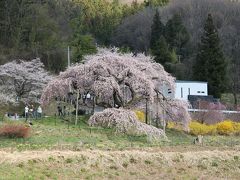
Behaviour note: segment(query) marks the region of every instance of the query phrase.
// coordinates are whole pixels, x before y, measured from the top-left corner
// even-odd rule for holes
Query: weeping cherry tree
[[[118,53],[117,49],[99,49],[97,54],[86,56],[83,64],[77,64],[69,68],[51,81],[43,91],[41,99],[43,104],[47,104],[55,97],[67,97],[68,93],[72,91],[82,94],[88,92],[95,95],[95,104],[106,108],[103,112],[95,113],[89,120],[89,125],[100,125],[110,127],[117,124],[120,124],[121,132],[127,132],[131,131],[126,124],[123,126],[123,122],[135,124],[139,124],[135,115],[133,115],[131,110],[144,107],[146,102],[150,104],[157,100],[160,107],[155,111],[165,111],[171,119],[181,123],[187,129],[190,117],[187,111],[188,104],[186,102],[167,97],[164,93],[164,87],[169,87],[174,94],[175,88],[175,78],[165,71],[163,67],[159,64],[154,62],[151,57],[140,54],[136,55],[130,54],[124,54]],[[137,127],[148,130],[141,130],[138,132],[149,135],[149,125],[143,123]],[[151,126],[157,134],[165,136],[165,135],[161,130]]]

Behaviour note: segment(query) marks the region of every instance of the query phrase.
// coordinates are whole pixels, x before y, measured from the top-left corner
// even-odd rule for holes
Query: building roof
[[[190,81],[180,80],[176,80],[176,83],[200,83],[207,84],[209,82],[199,81]]]

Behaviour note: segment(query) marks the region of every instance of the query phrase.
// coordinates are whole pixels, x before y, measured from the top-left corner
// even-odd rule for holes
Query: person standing
[[[63,115],[65,118],[66,114],[66,106],[64,106],[63,109]]]
[[[29,114],[29,108],[27,104],[25,107],[25,121],[27,122]]]
[[[30,114],[33,119],[34,117],[34,106],[32,104],[29,109],[29,116]]]
[[[57,106],[58,114],[59,117],[63,117],[62,107],[60,105],[60,104]]]
[[[42,109],[40,105],[39,105],[37,109],[37,117],[40,118],[42,117]]]

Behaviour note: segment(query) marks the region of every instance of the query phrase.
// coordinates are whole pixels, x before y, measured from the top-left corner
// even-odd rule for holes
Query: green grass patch
[[[31,137],[23,139],[16,139],[0,138],[1,143],[0,148],[9,148],[18,150],[22,151],[23,150],[51,149],[60,149],[77,150],[88,149],[117,150],[122,150],[136,148],[148,148],[152,147],[161,148],[174,146],[179,147],[183,147],[194,146],[193,143],[195,137],[188,134],[182,131],[171,129],[167,129],[166,133],[169,141],[153,142],[149,141],[146,136],[131,136],[122,134],[118,134],[112,129],[97,127],[88,127],[87,122],[88,117],[80,116],[79,122],[76,127],[73,122],[68,122],[63,120],[55,117],[44,118],[40,120],[33,120],[33,125],[31,128]],[[203,146],[222,147],[229,146],[227,147],[232,147],[240,145],[240,136],[204,136],[204,142]],[[24,123],[24,121],[19,121],[16,123]]]
[[[167,129],[166,133],[169,141],[155,142],[149,142],[146,136],[132,136],[120,134],[116,134],[113,129],[93,127],[89,127],[87,124],[88,117],[80,117],[79,123],[76,127],[73,122],[69,123],[59,118],[50,117],[39,120],[34,120],[31,129],[31,136],[25,139],[21,138],[16,139],[0,138],[0,149],[15,157],[14,153],[9,153],[16,151],[27,151],[33,155],[29,157],[25,152],[16,152],[26,157],[13,163],[6,161],[1,163],[0,168],[0,179],[17,179],[21,180],[30,179],[119,179],[120,176],[123,179],[139,179],[143,178],[152,179],[158,179],[160,173],[165,180],[177,177],[181,179],[197,179],[201,178],[203,173],[207,175],[206,177],[224,179],[235,179],[239,177],[239,172],[240,168],[239,164],[240,154],[233,154],[232,157],[225,160],[220,159],[210,153],[205,155],[193,164],[194,162],[187,159],[195,159],[194,150],[201,154],[211,152],[210,150],[223,149],[234,150],[239,149],[240,141],[240,136],[204,136],[203,145],[194,145],[193,141],[195,137],[181,131],[171,129]],[[63,154],[70,150],[79,155],[70,154],[69,156]],[[176,151],[174,156],[170,157],[166,151]],[[42,155],[38,157],[38,151],[30,151],[32,150],[41,150]],[[152,154],[144,153],[147,152],[154,152],[155,159]],[[172,163],[169,167],[168,158],[170,158]],[[168,155],[166,160],[164,156],[165,152]],[[19,121],[16,123],[24,123],[24,121]],[[143,154],[139,156],[142,151],[145,151]],[[199,150],[208,150],[202,152]],[[53,154],[48,155],[51,151]],[[92,149],[96,151],[88,151]],[[219,157],[223,157],[220,153]]]

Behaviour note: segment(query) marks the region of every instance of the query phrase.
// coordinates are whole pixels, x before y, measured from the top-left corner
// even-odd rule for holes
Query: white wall
[[[207,82],[188,81],[187,81],[176,81],[176,87],[175,98],[184,100],[188,100],[188,95],[195,95],[202,96],[206,96],[208,95],[208,91]]]

